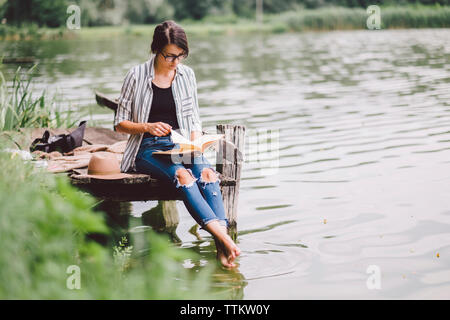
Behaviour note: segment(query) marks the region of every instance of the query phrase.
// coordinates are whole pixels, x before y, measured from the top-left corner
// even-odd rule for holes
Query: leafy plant
[[[118,268],[120,272],[126,271],[130,266],[131,265],[130,260],[133,248],[133,246],[129,246],[127,237],[124,236],[119,242],[119,246],[114,246],[113,249],[114,250],[113,255],[115,263]]]

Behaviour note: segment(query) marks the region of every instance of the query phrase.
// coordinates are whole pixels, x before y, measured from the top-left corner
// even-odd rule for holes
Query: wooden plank
[[[232,156],[224,154],[231,151],[224,144],[220,144],[218,152],[216,156],[216,170],[224,177],[236,181],[235,185],[221,190],[223,194],[225,211],[226,211],[229,222],[229,232],[231,237],[235,240],[237,236],[237,211],[239,191],[241,170],[243,161],[245,130],[245,126],[226,124],[217,124],[217,132],[220,134],[225,134],[225,140],[231,141],[236,147],[235,149],[231,150],[233,152]],[[226,160],[228,159],[232,159],[232,161]]]
[[[74,173],[69,174],[71,184],[86,192],[100,199],[115,201],[137,201],[160,200],[182,200],[181,194],[171,183],[164,183],[145,174],[132,174],[133,177],[129,177],[115,180],[104,180],[87,177]],[[227,188],[236,185],[236,181],[224,177],[220,184],[222,188]],[[79,172],[88,169],[75,169]]]
[[[73,180],[75,184],[79,185],[84,184],[114,185],[118,186],[123,185],[133,184],[152,183],[159,183],[157,179],[152,178],[150,175],[138,173],[132,173],[130,177],[120,179],[110,180],[97,179],[85,176],[83,176],[87,174],[87,168],[83,168],[79,169],[73,169],[69,176]],[[221,185],[226,186],[234,186],[237,182],[233,179],[231,179],[222,175],[219,175],[219,179],[221,179]]]
[[[178,189],[171,184],[166,184],[152,180],[152,181],[146,183],[132,184],[97,183],[77,183],[77,179],[71,179],[71,183],[79,189],[89,193],[94,196],[101,199],[115,201],[138,201],[161,200],[183,200],[182,196]],[[222,191],[233,187],[224,185],[221,184]]]
[[[71,180],[72,184],[78,188],[100,199],[112,201],[126,202],[133,201],[167,200],[182,200],[180,192],[171,185],[163,185],[160,183],[152,183],[152,182],[140,184],[135,184],[121,185],[119,189],[115,184],[76,184],[75,180]]]
[[[35,59],[34,57],[30,56],[28,57],[5,57],[1,59],[0,59],[3,64],[11,64],[15,63],[19,64],[24,63],[34,63]]]
[[[95,90],[95,95],[97,103],[101,106],[104,106],[109,108],[114,111],[116,111],[118,106],[118,99],[113,99],[108,97],[104,94],[100,92],[96,91]]]

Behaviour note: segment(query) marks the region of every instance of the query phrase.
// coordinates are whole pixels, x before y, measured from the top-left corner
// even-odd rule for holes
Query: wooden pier
[[[117,180],[105,180],[83,177],[78,173],[87,173],[87,168],[74,170],[69,175],[72,184],[80,189],[89,193],[99,199],[116,202],[144,201],[157,200],[161,202],[158,206],[170,225],[178,224],[179,219],[175,201],[182,200],[179,190],[175,188],[171,185],[157,180],[146,174],[134,174],[130,177]],[[234,146],[230,148],[230,144],[220,142],[216,158],[216,169],[220,174],[220,186],[223,198],[226,214],[230,224],[229,232],[233,239],[236,239],[237,233],[237,208],[239,193],[240,178],[244,149],[245,127],[240,125],[217,124],[217,134],[225,134],[225,140],[232,142]],[[109,108],[115,112],[117,108],[117,100],[111,99],[100,93],[96,92],[96,99],[98,104]]]

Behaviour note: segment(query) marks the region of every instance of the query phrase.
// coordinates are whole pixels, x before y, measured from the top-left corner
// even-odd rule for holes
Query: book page
[[[171,130],[172,137],[172,141],[176,144],[179,143],[181,147],[181,145],[193,145],[192,141],[191,141],[187,139],[183,136],[174,130]]]
[[[219,140],[224,138],[225,134],[206,134],[199,137],[193,141],[188,140],[183,136],[174,130],[171,130],[172,137],[172,141],[180,146],[180,151],[195,150],[202,152],[210,146],[215,142]]]
[[[210,143],[224,138],[224,134],[206,134],[208,135],[203,135],[193,141],[193,144],[198,147],[201,148],[202,148],[202,146],[206,144],[210,144]]]

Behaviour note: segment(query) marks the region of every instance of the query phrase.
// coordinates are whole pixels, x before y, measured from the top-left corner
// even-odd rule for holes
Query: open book
[[[206,134],[199,137],[193,141],[187,139],[178,133],[174,130],[171,130],[172,140],[175,144],[179,144],[180,148],[164,151],[157,151],[152,153],[155,154],[167,155],[178,154],[191,154],[189,153],[199,154],[204,153],[207,149],[216,145],[220,139],[224,139],[225,135],[223,134]]]

